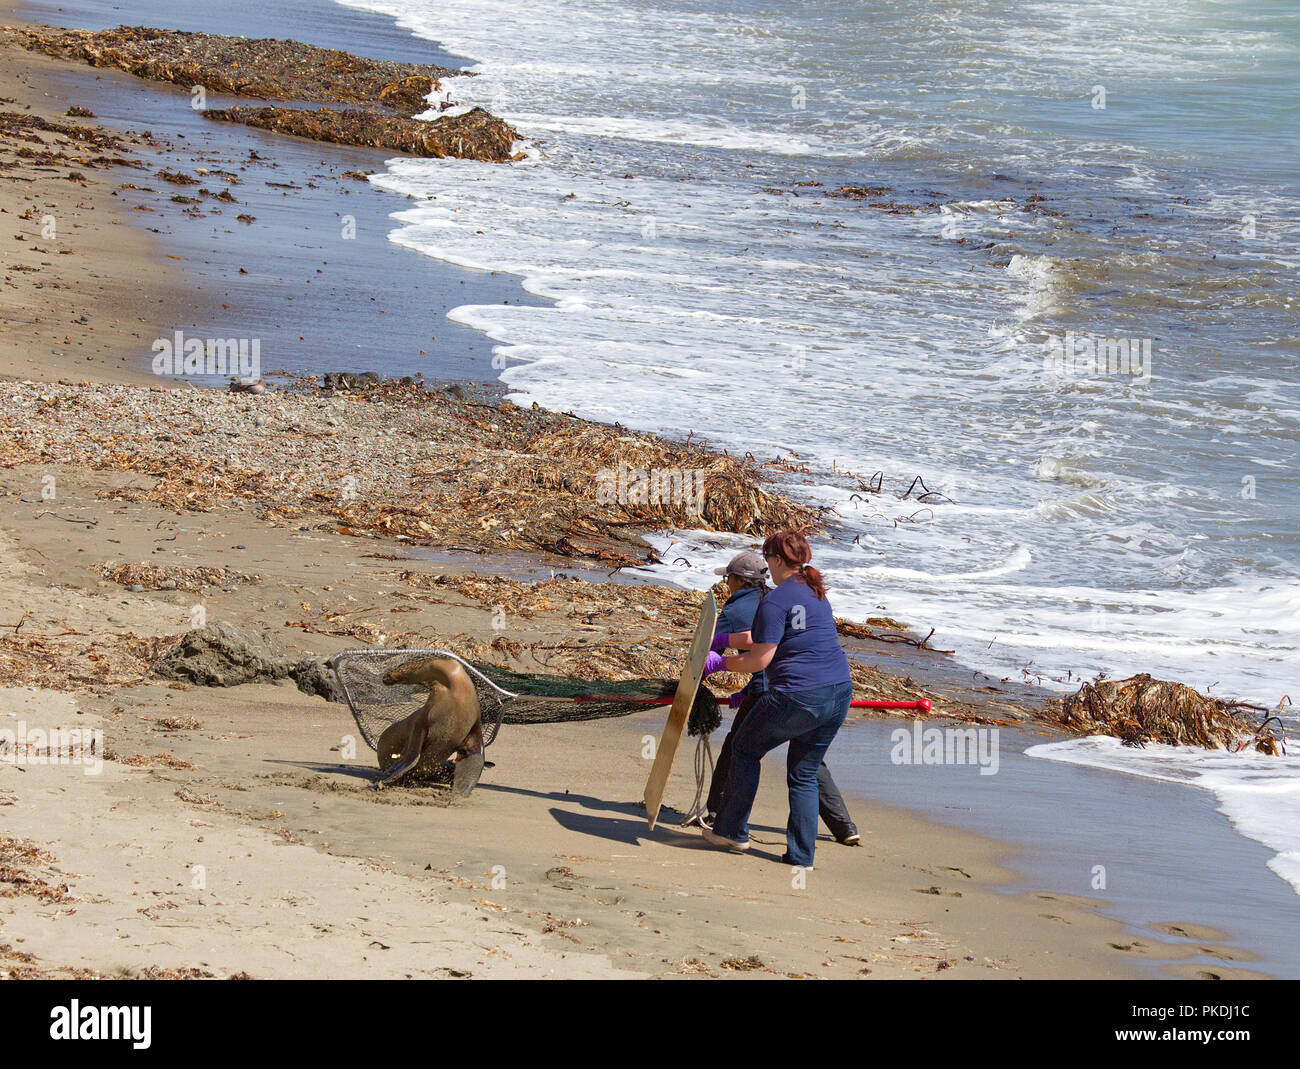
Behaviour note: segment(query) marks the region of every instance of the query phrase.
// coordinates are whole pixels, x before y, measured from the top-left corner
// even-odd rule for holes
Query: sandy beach
[[[377,768],[345,705],[300,691],[291,680],[215,688],[157,679],[153,666],[202,617],[272,636],[298,657],[321,657],[364,645],[433,643],[524,671],[585,671],[587,680],[627,678],[685,655],[692,595],[610,574],[648,551],[635,535],[674,525],[626,518],[592,524],[564,476],[570,443],[693,450],[502,403],[488,338],[444,318],[461,303],[535,302],[509,277],[453,268],[389,244],[387,218],[402,202],[364,182],[388,154],[205,122],[186,106],[183,91],[1,45],[0,110],[118,139],[92,153],[44,130],[54,161],[19,156],[11,139],[0,156],[0,210],[6,217],[0,336],[0,637],[0,728],[102,732],[98,765],[0,762],[0,972],[19,977],[1091,979],[1285,976],[1285,961],[1263,968],[1240,927],[1186,914],[1175,892],[1138,919],[1061,870],[1047,883],[1010,863],[1045,826],[1015,842],[935,819],[945,802],[976,807],[998,801],[918,779],[885,804],[845,769],[857,754],[880,754],[888,719],[848,725],[830,754],[863,836],[855,849],[822,835],[812,873],[782,865],[786,803],[782,760],[767,763],[754,815],[755,847],[743,858],[707,848],[696,830],[676,827],[695,793],[691,739],[678,757],[658,827],[648,832],[641,795],[664,710],[584,722],[502,726],[480,786],[466,799],[427,785],[373,790]],[[935,725],[999,726],[1007,750],[1063,735],[1033,715],[1048,695],[1027,683],[983,677],[917,642],[928,621],[848,641],[860,696],[931,699]],[[271,393],[252,395],[198,388],[150,372],[151,342],[178,332],[259,337]],[[331,6],[317,44],[434,63],[379,19]],[[231,176],[236,204],[204,202],[196,219],[157,172]],[[317,389],[320,372],[373,370],[424,381],[369,398]],[[690,455],[753,493],[758,509],[792,508],[757,474],[703,449]],[[233,16],[183,28],[246,34],[263,27]],[[1018,798],[1047,807],[1054,787],[1048,774]],[[4,23],[56,18],[3,5]],[[340,478],[361,478],[361,501],[340,497]],[[550,488],[525,482],[531,469],[559,472]],[[1228,827],[1207,805],[1197,827]],[[338,237],[343,216],[354,217],[356,239]],[[92,24],[97,12],[76,10],[66,24]],[[549,493],[557,516],[535,521]]]

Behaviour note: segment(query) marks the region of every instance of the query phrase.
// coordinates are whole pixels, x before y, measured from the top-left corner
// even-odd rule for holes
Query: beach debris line
[[[22,167],[50,166],[75,164],[83,168],[126,166],[140,166],[137,161],[123,157],[121,153],[134,151],[133,144],[147,143],[147,136],[138,134],[112,134],[99,127],[70,123],[53,122],[29,113],[0,111],[0,171],[10,171]],[[66,177],[74,180],[75,172],[70,172]]]
[[[313,385],[269,391],[259,396],[227,392],[100,385],[6,383],[0,418],[0,464],[61,463],[148,475],[147,481],[102,492],[111,499],[146,502],[186,512],[247,508],[275,525],[301,527],[313,523],[349,536],[394,538],[426,545],[501,552],[537,550],[619,567],[656,559],[642,535],[647,530],[690,527],[750,534],[781,527],[817,530],[823,513],[787,500],[770,489],[760,467],[689,444],[508,402],[470,400],[419,384],[386,382],[368,389],[323,391]],[[611,477],[628,471],[690,474],[691,495],[641,493],[638,480]]]
[[[518,135],[508,124],[479,107],[455,116],[443,116],[427,121],[415,120],[399,116],[383,116],[367,110],[322,108],[311,110],[270,106],[254,108],[236,106],[223,109],[207,109],[202,113],[206,119],[240,123],[251,127],[325,142],[373,148],[429,158],[451,157],[489,162],[506,162],[523,157],[512,150]]]
[[[910,645],[920,650],[944,654],[952,654],[954,650],[940,650],[928,645],[935,632],[933,626],[924,638],[918,638],[905,634],[880,634],[870,628],[873,626],[895,632],[907,630],[906,626],[888,618],[871,618],[862,624],[836,617],[835,624],[838,633],[847,637]]]
[[[94,636],[67,627],[43,635],[26,628],[21,632],[0,632],[0,678],[8,685],[67,691],[104,686],[129,686],[147,681],[153,665],[163,651],[175,644],[175,638],[166,636],[143,636],[127,632],[100,633]]]
[[[20,47],[48,55],[121,70],[143,79],[171,83],[201,94],[197,104],[205,117],[330,143],[353,145],[434,158],[451,157],[501,163],[520,158],[512,149],[519,135],[504,121],[477,107],[462,113],[423,120],[413,117],[430,109],[429,95],[441,88],[440,77],[473,75],[442,67],[377,60],[290,40],[248,38],[130,26],[94,31],[37,26],[23,28],[5,27],[0,31]],[[342,109],[274,106],[207,108],[208,92],[267,101],[343,105]]]
[[[262,99],[380,106],[410,115],[426,109],[428,95],[440,87],[439,78],[468,73],[438,66],[377,60],[290,40],[267,38],[259,39],[123,25],[107,30],[83,30],[41,25],[2,28],[4,35],[26,49],[59,58],[79,60],[92,66],[116,68],[146,80],[164,81],[185,87],[202,86],[209,92]]]
[[[1048,718],[1081,734],[1104,734],[1119,738],[1125,745],[1142,747],[1149,742],[1178,746],[1183,745],[1238,751],[1248,748],[1277,757],[1285,753],[1285,737],[1280,721],[1260,706],[1205,695],[1186,685],[1141,674],[1122,680],[1101,680],[1083,684],[1079,691],[1050,705]],[[1263,721],[1258,724],[1249,723],[1248,716],[1263,713]]]
[[[225,589],[238,585],[261,583],[261,576],[246,574],[220,567],[203,566],[190,567],[141,563],[104,564],[99,571],[102,576],[124,587],[155,591],[176,590],[198,593],[210,587]]]

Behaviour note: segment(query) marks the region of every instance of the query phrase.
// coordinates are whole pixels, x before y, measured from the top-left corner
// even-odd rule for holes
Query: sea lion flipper
[[[477,784],[481,776],[485,763],[484,755],[481,751],[466,756],[456,762],[452,786],[455,793],[462,796],[468,796]]]
[[[427,705],[415,718],[402,751],[393,763],[384,769],[379,781],[382,784],[390,783],[411,770],[419,763],[429,731],[429,719]]]

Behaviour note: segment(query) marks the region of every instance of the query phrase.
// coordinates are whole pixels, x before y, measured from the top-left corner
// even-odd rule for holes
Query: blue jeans
[[[852,696],[851,682],[798,691],[769,690],[759,698],[733,736],[731,767],[725,793],[713,830],[718,835],[738,841],[749,840],[748,820],[757,791],[762,757],[776,747],[788,741],[787,777],[790,810],[787,828],[787,853],[791,864],[810,867],[813,863],[818,817],[818,770],[833,739],[846,717]]]
[[[839,842],[859,832],[827,765],[823,762],[818,771],[819,815]],[[732,727],[725,737],[716,760],[706,803],[707,812],[715,816],[720,812],[730,771],[734,736],[761,695],[761,691],[746,698],[737,711]]]

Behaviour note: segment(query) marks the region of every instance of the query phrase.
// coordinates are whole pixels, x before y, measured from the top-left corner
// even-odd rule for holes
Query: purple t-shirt
[[[810,689],[851,681],[848,661],[839,642],[829,600],[816,598],[807,584],[792,575],[763,598],[758,607],[751,630],[752,640],[757,644],[778,643],[773,659],[766,670],[768,687],[788,691]]]

